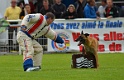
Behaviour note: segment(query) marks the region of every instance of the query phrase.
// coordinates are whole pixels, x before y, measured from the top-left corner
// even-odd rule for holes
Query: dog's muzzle
[[[77,43],[79,40],[78,46],[80,46],[80,45],[85,43],[85,39],[82,37],[80,36],[76,39],[75,40]]]

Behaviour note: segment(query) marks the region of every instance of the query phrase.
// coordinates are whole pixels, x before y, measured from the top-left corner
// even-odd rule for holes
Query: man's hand
[[[107,17],[108,19],[113,18],[112,16],[109,16]]]
[[[63,44],[64,42],[64,41],[58,34],[56,40],[54,40],[55,42]]]
[[[101,18],[97,16],[98,21],[100,18],[101,20]]]

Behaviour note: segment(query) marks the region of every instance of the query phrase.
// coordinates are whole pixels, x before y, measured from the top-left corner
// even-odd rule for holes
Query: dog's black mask
[[[78,42],[78,41],[82,43],[80,44],[84,44],[85,42],[85,40],[81,35],[74,41]]]
[[[80,46],[80,45],[85,43],[86,40],[81,36],[82,35],[84,35],[87,39],[87,35],[88,36],[90,35],[87,33],[84,34],[82,30],[81,35],[74,41],[78,42],[79,40],[78,46]]]

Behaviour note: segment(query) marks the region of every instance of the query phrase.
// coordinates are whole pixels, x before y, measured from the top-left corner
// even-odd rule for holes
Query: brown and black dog
[[[97,69],[99,65],[98,62],[98,52],[97,54],[98,48],[98,44],[99,46],[98,40],[92,37],[90,37],[88,33],[85,33],[84,35],[83,31],[82,31],[80,36],[74,41],[78,42],[79,41],[78,45],[79,47],[82,43],[84,46],[85,50],[86,54],[85,52],[86,56],[88,54],[93,54],[95,56],[96,62],[96,67]]]

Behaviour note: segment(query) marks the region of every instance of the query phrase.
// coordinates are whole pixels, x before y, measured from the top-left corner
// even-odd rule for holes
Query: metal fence
[[[18,31],[20,30],[20,26],[21,20],[9,20],[7,21],[11,24],[10,25],[9,29],[2,33],[0,33],[0,54],[6,54],[15,53],[19,54],[21,52],[19,48],[19,46],[16,40],[16,36]],[[39,37],[41,38],[36,39],[42,46],[45,52],[46,50],[47,52],[47,38],[43,36]]]

